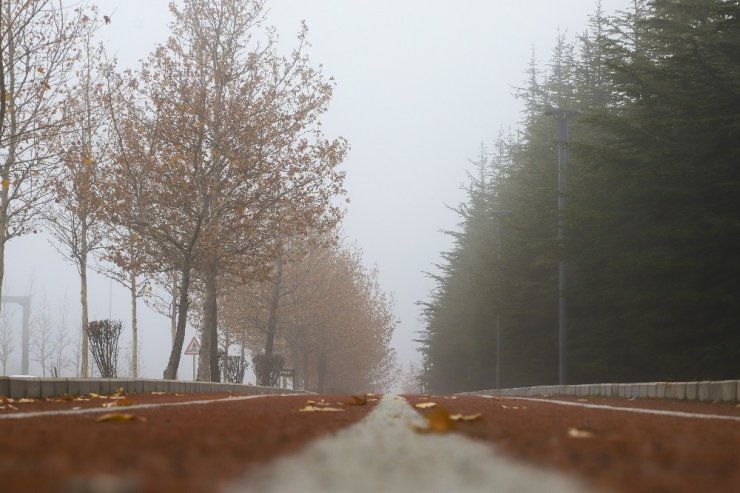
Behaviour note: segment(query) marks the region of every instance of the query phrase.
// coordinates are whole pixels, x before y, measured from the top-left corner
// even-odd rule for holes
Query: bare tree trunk
[[[2,289],[4,282],[4,269],[5,247],[5,238],[6,216],[5,212],[2,210],[6,203],[7,190],[5,188],[5,178],[1,174],[2,178],[2,188],[3,186],[0,210],[0,300],[2,295]],[[0,302],[0,313],[2,313],[2,302]]]
[[[4,265],[6,241],[6,232],[8,219],[9,205],[9,188],[10,184],[9,177],[9,173],[10,169],[8,165],[4,165],[0,173],[1,192],[0,193],[0,296],[2,296],[2,290],[4,282]],[[2,303],[0,303],[0,313],[2,313]],[[1,51],[0,56],[2,56]]]
[[[240,353],[242,364],[246,361],[245,356],[246,358],[246,327],[242,325],[241,334],[240,349]]]
[[[273,354],[275,334],[276,332],[279,303],[281,294],[282,274],[282,255],[279,255],[277,259],[277,270],[275,275],[271,299],[266,331],[266,335],[265,354],[269,355]]]
[[[317,393],[324,393],[325,389],[326,380],[327,364],[326,354],[322,351],[318,359],[318,384]]]
[[[10,160],[5,162],[0,169],[0,300],[2,295],[2,290],[4,282],[4,266],[6,235],[9,209],[10,167]],[[0,71],[0,140],[4,139],[5,131],[5,117],[8,110],[7,106],[8,100],[8,89],[6,86],[5,76],[6,70],[3,50],[4,40],[0,36]],[[5,13],[0,4],[0,34],[5,28],[1,21],[4,19]],[[10,38],[9,43],[10,54],[12,55],[12,43]],[[2,313],[2,304],[0,301],[0,313]],[[8,59],[12,64],[12,58]],[[9,28],[7,33],[11,34]]]
[[[171,334],[172,344],[174,345],[176,334],[177,325],[178,295],[178,275],[177,271],[173,271],[173,279],[171,289],[171,305],[170,310],[171,330]]]
[[[303,359],[302,372],[303,380],[303,385],[302,390],[307,390],[309,387],[309,352],[306,348],[302,351]]]
[[[131,365],[133,378],[138,378],[138,336],[137,313],[137,302],[136,271],[132,270],[130,274],[131,312],[132,342],[132,356]]]
[[[88,314],[87,269],[87,230],[86,223],[83,219],[81,230],[81,244],[79,262],[80,285],[81,285],[80,291],[82,330],[81,359],[81,376],[86,379],[89,375],[89,349],[88,326],[89,319]]]
[[[1,107],[2,111],[0,125],[0,134],[4,141],[6,136],[5,119],[6,114],[10,113],[9,132],[11,137],[8,151],[8,155],[0,173],[0,184],[2,191],[0,206],[0,297],[2,293],[2,288],[4,280],[4,270],[5,248],[8,239],[6,235],[8,226],[10,210],[10,197],[9,193],[10,187],[10,171],[15,161],[16,147],[17,119],[14,106],[15,77],[13,64],[15,59],[15,40],[10,28],[5,28],[0,24],[2,28],[7,29],[8,35],[7,41],[9,66],[7,71],[9,76],[9,88],[5,79],[6,67],[3,59],[2,46],[5,40],[0,43],[0,67],[2,71],[0,83],[0,91],[2,98]],[[5,4],[6,12],[0,11],[0,20],[6,14],[10,20],[10,6]],[[2,303],[0,303],[0,313],[2,310]]]
[[[209,261],[206,266],[205,279],[204,324],[201,345],[199,355],[199,361],[198,380],[203,381],[211,381],[216,382],[220,381],[218,358],[217,301],[217,263],[213,261]]]
[[[187,320],[187,313],[189,306],[188,293],[190,281],[191,269],[191,258],[186,258],[181,268],[180,299],[178,306],[178,312],[177,325],[171,353],[168,364],[163,375],[164,379],[174,380],[177,379],[177,374],[183,345]]]

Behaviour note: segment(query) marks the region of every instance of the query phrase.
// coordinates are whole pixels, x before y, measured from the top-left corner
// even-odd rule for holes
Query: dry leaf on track
[[[476,414],[466,415],[458,414],[450,415],[450,419],[454,421],[464,421],[466,422],[478,420],[482,418],[482,413],[474,413]]]
[[[568,436],[573,438],[586,439],[595,437],[594,433],[588,430],[579,429],[575,428],[570,428],[568,431]]]
[[[434,402],[423,402],[425,403],[421,403],[415,404],[415,407],[419,409],[428,409],[436,406],[438,405]]]
[[[146,418],[124,413],[109,413],[101,416],[96,419],[97,422],[127,423],[130,422],[145,422]]]
[[[110,407],[124,407],[129,406],[133,404],[129,399],[124,397],[119,398],[110,402],[103,403],[103,407],[109,408]]]
[[[344,411],[344,409],[336,408],[325,406],[320,407],[308,405],[303,408],[298,410],[300,412],[335,412]]]
[[[345,405],[352,406],[362,406],[367,405],[368,401],[368,399],[366,395],[352,395],[351,400],[344,403]]]
[[[448,412],[441,408],[438,408],[423,416],[425,417],[427,426],[425,427],[413,426],[414,431],[418,433],[447,433],[453,430],[455,426],[455,424]]]

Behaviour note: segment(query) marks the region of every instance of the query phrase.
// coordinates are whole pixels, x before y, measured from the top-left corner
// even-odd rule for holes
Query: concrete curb
[[[65,394],[74,395],[85,395],[91,393],[105,395],[115,393],[120,387],[128,394],[159,392],[172,393],[192,393],[221,392],[259,394],[305,393],[311,392],[278,388],[239,384],[145,379],[91,379],[69,378],[0,377],[0,397],[19,398],[35,398],[58,397]]]
[[[510,397],[572,396],[581,397],[589,396],[610,397],[671,399],[707,402],[740,402],[740,380],[725,380],[723,381],[677,382],[665,382],[606,384],[560,385],[502,389],[494,389],[460,393],[463,395],[480,395]],[[0,392],[2,388],[2,382],[0,382]]]

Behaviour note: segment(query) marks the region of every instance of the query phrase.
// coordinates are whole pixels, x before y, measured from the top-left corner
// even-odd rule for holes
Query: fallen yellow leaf
[[[23,398],[19,399],[15,402],[22,403],[31,403],[35,402],[35,400],[30,398]]]
[[[121,398],[126,396],[128,394],[127,393],[124,388],[120,387],[111,395],[111,398]]]
[[[325,406],[320,407],[308,405],[298,411],[301,412],[331,412],[344,411],[344,409],[336,408]]]
[[[593,432],[585,430],[574,428],[570,428],[568,431],[568,437],[583,439],[592,438],[596,435]]]
[[[367,405],[368,399],[366,395],[352,395],[351,397],[351,401],[345,402],[345,405],[354,406],[362,406]]]
[[[448,412],[441,408],[438,408],[423,416],[427,420],[426,427],[413,426],[414,431],[421,433],[447,433],[453,430],[455,425]]]
[[[416,408],[421,409],[427,409],[435,407],[437,404],[433,402],[425,402],[423,403],[419,403],[415,405]]]
[[[483,417],[482,413],[478,413],[470,415],[455,414],[450,416],[450,419],[454,421],[474,421],[479,419]]]
[[[110,407],[123,407],[132,405],[132,402],[128,399],[124,397],[121,397],[121,398],[107,402],[103,404],[103,407],[109,408]]]
[[[116,423],[137,422],[145,422],[146,418],[141,417],[130,414],[122,413],[110,413],[101,416],[96,419],[97,422],[112,422]]]

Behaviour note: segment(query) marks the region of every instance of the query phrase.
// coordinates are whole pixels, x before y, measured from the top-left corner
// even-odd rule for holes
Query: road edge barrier
[[[252,385],[224,383],[170,380],[145,379],[65,378],[13,377],[0,377],[0,397],[17,398],[40,398],[59,397],[65,395],[86,395],[91,393],[103,395],[110,395],[121,389],[130,394],[137,394],[158,392],[183,394],[188,393],[207,393],[218,392],[258,394],[310,393],[305,391]]]
[[[539,386],[502,389],[493,389],[460,393],[460,395],[477,395],[507,397],[538,397],[557,396],[590,397],[649,398],[709,402],[740,402],[740,380],[724,380],[722,381],[664,382],[634,383],[620,383],[565,385]]]

